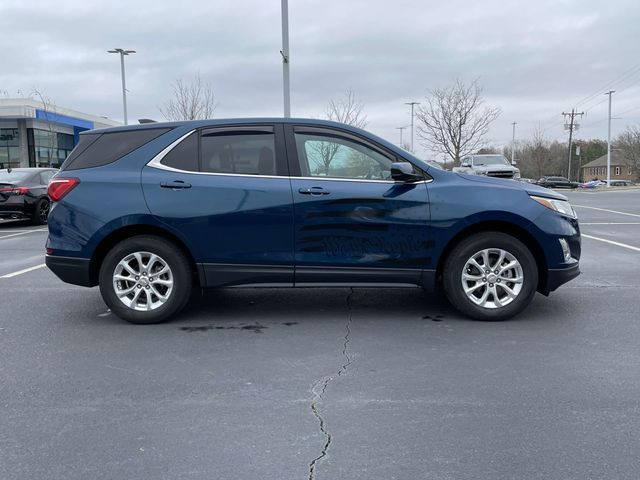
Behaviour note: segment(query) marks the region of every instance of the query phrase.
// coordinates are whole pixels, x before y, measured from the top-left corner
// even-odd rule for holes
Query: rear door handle
[[[317,187],[300,188],[298,191],[300,194],[318,196],[331,194],[330,193],[330,191],[326,190],[321,187]]]
[[[163,188],[180,189],[186,189],[191,188],[191,184],[185,182],[180,180],[176,180],[176,181],[167,182],[163,182],[159,185]]]

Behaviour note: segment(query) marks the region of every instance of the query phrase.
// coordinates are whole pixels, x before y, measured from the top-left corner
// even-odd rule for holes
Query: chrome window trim
[[[196,131],[196,129],[193,129],[177,139],[170,144],[161,151],[149,161],[146,165],[150,167],[175,172],[196,174],[201,172],[190,171],[178,169],[176,168],[164,165],[161,162],[164,158],[167,155],[180,143]]]
[[[176,146],[192,134],[198,130],[193,129],[174,141],[153,157],[145,166],[162,170],[180,173],[196,175],[221,176],[257,178],[269,178],[309,180],[314,181],[340,181],[366,183],[388,183],[386,184],[405,183],[392,180],[384,180],[345,178],[327,177],[308,177],[249,174],[223,173],[192,171],[179,169],[165,165],[161,163],[165,156],[169,154]],[[433,181],[432,178],[417,182],[412,182],[413,184],[424,183],[429,183]]]

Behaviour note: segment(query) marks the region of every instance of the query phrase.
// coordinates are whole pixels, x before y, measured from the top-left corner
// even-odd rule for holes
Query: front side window
[[[237,133],[217,133],[203,133],[201,137],[201,161],[200,168],[202,172],[230,174],[259,175],[276,175],[275,154],[275,141],[274,134],[269,132]]]
[[[367,146],[339,137],[311,134],[296,133],[295,137],[298,156],[300,163],[302,177],[324,177],[369,180],[391,180],[390,168],[393,160]]]

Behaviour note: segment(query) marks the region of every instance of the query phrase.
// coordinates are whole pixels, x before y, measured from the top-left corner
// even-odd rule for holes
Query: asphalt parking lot
[[[515,320],[498,323],[476,322],[463,318],[441,299],[424,295],[421,290],[335,289],[224,290],[206,293],[171,323],[134,327],[108,313],[98,291],[64,284],[42,266],[46,230],[20,222],[0,223],[0,479],[309,479],[640,479],[640,189],[608,192],[568,192],[580,218],[583,231],[582,275],[547,298],[538,294],[529,308]]]

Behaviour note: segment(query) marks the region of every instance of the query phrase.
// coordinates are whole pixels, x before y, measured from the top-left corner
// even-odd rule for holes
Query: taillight
[[[13,186],[9,187],[0,187],[0,192],[4,192],[8,194],[9,195],[13,195],[18,196],[25,195],[29,192],[29,187],[18,187]]]
[[[54,178],[49,182],[48,189],[48,195],[51,200],[55,202],[59,201],[71,191],[80,181],[78,178]]]

